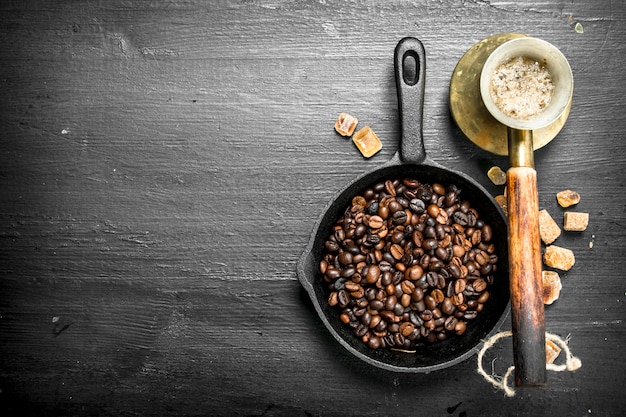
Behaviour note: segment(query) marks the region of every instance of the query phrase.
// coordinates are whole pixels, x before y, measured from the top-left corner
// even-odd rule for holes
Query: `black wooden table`
[[[626,182],[625,93],[626,8],[621,1],[365,1],[117,1],[5,2],[0,6],[0,401],[1,415],[228,415],[561,416],[624,416],[626,285]],[[575,372],[550,373],[546,388],[521,389],[510,399],[487,383],[476,373],[476,356],[451,368],[429,374],[397,374],[373,368],[350,355],[329,335],[296,278],[295,268],[316,220],[335,193],[357,176],[387,162],[397,150],[399,129],[392,52],[400,38],[413,35],[424,42],[427,57],[424,135],[428,156],[446,166],[467,173],[496,195],[503,191],[484,174],[492,164],[507,168],[508,158],[489,154],[468,141],[450,118],[447,89],[456,63],[473,44],[492,34],[518,31],[550,41],[569,58],[576,82],[571,115],[558,137],[535,154],[539,183],[539,203],[560,223],[563,214],[554,194],[570,187],[583,196],[576,210],[591,214],[587,231],[563,234],[556,243],[575,251],[576,265],[562,274],[561,298],[546,308],[546,329],[566,339],[583,366]],[[370,159],[363,159],[351,142],[334,133],[333,122],[340,112],[349,112],[376,130],[384,149]],[[500,376],[511,362],[510,338],[492,350],[486,368]]]

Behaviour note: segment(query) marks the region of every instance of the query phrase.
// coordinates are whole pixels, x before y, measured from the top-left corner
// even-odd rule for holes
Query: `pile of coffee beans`
[[[409,351],[419,343],[433,343],[465,332],[468,324],[479,315],[490,296],[488,289],[493,283],[497,260],[496,249],[492,242],[493,230],[467,202],[460,199],[460,191],[455,185],[425,184],[413,179],[408,178],[382,181],[352,199],[344,214],[335,224],[324,244],[323,255],[319,268],[328,291],[328,304],[339,310],[339,319],[372,349],[387,348]]]

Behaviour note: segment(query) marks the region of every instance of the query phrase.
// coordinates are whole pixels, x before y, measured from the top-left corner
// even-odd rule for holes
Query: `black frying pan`
[[[426,157],[422,134],[422,121],[425,80],[425,54],[423,46],[419,40],[409,37],[401,40],[395,50],[394,61],[401,129],[400,149],[391,160],[373,171],[365,174],[345,187],[327,207],[324,213],[316,223],[310,240],[297,265],[298,278],[309,295],[320,318],[337,341],[353,354],[368,363],[384,369],[401,372],[428,372],[448,367],[469,357],[478,351],[483,341],[499,328],[505,318],[509,303],[509,288],[507,242],[507,223],[501,208],[482,186],[465,174],[445,168]],[[433,344],[417,345],[415,354],[385,349],[371,349],[356,336],[351,329],[339,320],[339,312],[328,305],[327,297],[319,267],[325,240],[329,235],[334,224],[343,214],[353,197],[381,180],[413,177],[423,183],[455,184],[461,191],[461,197],[469,201],[494,232],[493,242],[497,248],[498,263],[494,281],[489,290],[491,295],[480,315],[468,325],[465,333]]]

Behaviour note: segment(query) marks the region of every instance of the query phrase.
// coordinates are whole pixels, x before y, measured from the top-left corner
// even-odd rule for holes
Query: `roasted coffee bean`
[[[444,289],[446,285],[446,282],[444,276],[441,274],[437,274],[437,282],[435,287],[439,289]]]
[[[409,336],[413,331],[414,329],[414,325],[410,322],[402,322],[399,327],[400,333],[405,337]]]
[[[457,278],[457,279],[461,277],[461,268],[454,263],[451,263],[448,267],[448,269],[453,278]]]
[[[389,253],[391,254],[392,258],[396,260],[400,260],[404,255],[404,249],[398,244],[395,244],[391,245]]]
[[[328,268],[326,272],[325,276],[331,280],[331,281],[334,280],[338,279],[341,275],[341,270],[336,268]]]
[[[331,292],[328,298],[328,301],[329,305],[333,307],[337,305],[338,303],[338,294],[336,291],[332,291],[334,292]]]
[[[455,308],[454,304],[452,302],[451,298],[447,297],[445,297],[441,304],[441,310],[443,314],[448,315],[452,314],[454,312]]]
[[[464,314],[464,318],[467,320],[471,320],[475,319],[478,313],[474,310],[467,310]]]
[[[433,343],[465,332],[468,325],[485,307],[490,295],[488,289],[493,283],[498,261],[493,229],[466,200],[459,200],[460,190],[452,184],[446,186],[441,183],[429,185],[410,178],[380,181],[353,198],[341,217],[331,229],[323,245],[319,271],[328,290],[328,305],[339,310],[339,319],[351,328],[355,335],[372,348],[398,347],[409,350],[419,343]]]
[[[340,289],[337,296],[338,304],[341,308],[348,306],[350,302],[350,300],[348,292],[342,289],[341,291]]]
[[[396,230],[392,233],[391,238],[391,242],[395,244],[398,244],[402,242],[405,238],[405,234],[404,232],[399,230]]]
[[[402,180],[402,184],[411,189],[415,189],[420,186],[420,182],[418,180],[411,178],[405,178]]]
[[[436,287],[438,280],[436,272],[431,271],[426,274],[426,279],[428,286],[433,287],[433,288]]]
[[[486,224],[483,226],[482,227],[481,232],[482,236],[482,240],[483,242],[487,242],[491,241],[493,234],[492,227]]]
[[[367,236],[366,234],[364,245],[371,247],[379,244],[381,240],[380,236],[376,234],[368,234]]]
[[[369,302],[366,298],[362,297],[358,298],[355,301],[356,306],[360,308],[364,308],[368,307],[369,303]],[[351,294],[354,298],[354,293],[352,293]]]
[[[437,307],[437,303],[435,299],[430,295],[428,295],[424,297],[424,299],[426,306],[429,310],[431,310]]]
[[[383,310],[379,312],[379,315],[385,320],[389,322],[394,322],[396,316],[395,315],[392,311],[384,310]]]
[[[438,243],[436,239],[432,238],[434,239],[427,239],[422,242],[422,248],[423,248],[428,251],[436,249],[438,247]]]
[[[369,203],[366,209],[367,214],[373,215],[377,215],[378,214],[379,206],[379,202],[374,200]]]
[[[430,294],[430,296],[434,299],[438,306],[440,304],[444,301],[445,297],[444,294],[441,289],[434,289]]]
[[[421,214],[425,211],[426,207],[426,205],[423,200],[418,198],[415,198],[410,201],[409,206],[410,210],[417,214]]]
[[[404,280],[403,280],[400,285],[403,293],[411,295],[415,290],[415,285],[412,281]]]
[[[402,225],[406,223],[408,219],[408,215],[407,214],[404,210],[401,209],[393,213],[392,218],[393,223],[397,225]]]
[[[384,188],[387,193],[388,194],[394,196],[396,195],[396,190],[393,181],[389,180],[388,180],[384,182]]]
[[[455,294],[459,294],[464,292],[467,286],[467,284],[466,280],[462,279],[457,279],[454,283],[454,290]]]
[[[427,208],[427,212],[432,218],[436,218],[439,215],[440,211],[440,207],[436,204],[430,204]]]
[[[385,206],[379,205],[378,216],[383,219],[387,219],[389,215],[389,211],[390,213],[388,206]]]
[[[341,271],[340,276],[344,278],[349,278],[353,276],[356,272],[356,268],[351,264]]]
[[[465,302],[465,298],[463,294],[464,293],[455,293],[452,298],[452,301],[455,306],[460,309],[464,302]]]
[[[419,316],[418,312],[411,310],[409,313],[409,319],[415,326],[419,326],[418,327],[423,325],[423,321]]]
[[[475,261],[481,266],[483,266],[489,263],[489,257],[487,253],[486,255],[486,252],[479,251],[481,252],[476,253],[475,257]]]
[[[382,319],[380,315],[371,315],[368,313],[367,313],[369,316],[369,322],[368,326],[371,328],[375,328],[380,323]]]
[[[449,207],[454,205],[458,200],[458,195],[456,191],[452,190],[451,190],[446,193],[445,200],[445,205]]]
[[[395,295],[391,295],[387,297],[385,303],[385,309],[391,311],[393,311],[397,303],[397,298]]]
[[[338,243],[334,240],[329,240],[325,242],[325,247],[327,251],[332,252],[336,252],[338,251],[340,247]]]
[[[424,301],[422,298],[422,300],[415,302],[412,304],[416,311],[420,312],[420,313],[426,310],[426,306]]]
[[[342,265],[348,265],[352,264],[353,260],[353,257],[351,253],[347,251],[343,251],[338,254],[339,263]]]
[[[403,196],[404,192],[405,191],[400,188],[398,188],[396,198],[396,200],[402,207],[404,209],[408,208],[410,204],[409,200]]]
[[[383,273],[391,270],[392,268],[392,264],[386,261],[381,259],[378,264],[381,272],[383,272]]]
[[[444,195],[446,191],[444,186],[438,183],[433,183],[432,186],[432,191],[437,194],[442,195]]]
[[[368,284],[373,284],[377,282],[380,276],[380,269],[378,265],[374,264],[371,264],[367,269],[367,271],[365,275],[365,279]]]
[[[435,252],[435,256],[442,261],[445,262],[449,261],[452,257],[452,251],[450,247],[438,247]]]
[[[409,306],[411,303],[411,295],[406,293],[401,294],[400,303],[404,308],[409,307]]]
[[[472,284],[472,286],[475,291],[479,293],[481,293],[487,288],[487,284],[485,280],[478,278],[480,279],[476,279]]]
[[[368,226],[372,229],[380,229],[384,224],[384,219],[377,215],[374,215],[369,218],[368,222]]]
[[[340,316],[340,320],[345,324],[347,324],[351,322],[350,315],[349,317],[348,313],[342,313]]]
[[[385,306],[385,305],[382,301],[374,299],[375,300],[370,301],[370,306],[373,310],[378,311],[382,310]]]
[[[382,276],[380,281],[380,285],[384,287],[386,287],[391,284],[393,283],[393,273],[388,270],[384,272],[383,271]]]
[[[358,316],[357,317],[360,315],[360,319],[361,323],[369,327],[371,320],[372,316],[369,312],[365,311],[361,314],[359,314],[356,312],[354,313]]]
[[[336,290],[342,290],[345,288],[345,284],[347,280],[344,278],[339,278],[334,281],[333,288]]]
[[[381,347],[382,342],[380,338],[376,336],[371,336],[368,340],[368,346],[373,349],[377,349]]]
[[[368,327],[360,323],[359,323],[355,329],[354,330],[355,335],[359,337],[363,337],[368,331]]]
[[[468,222],[469,226],[474,227],[476,224],[478,220],[478,215],[475,209],[471,208],[468,212],[467,214],[468,216]]]
[[[432,198],[433,194],[432,188],[424,184],[423,184],[419,186],[418,187],[416,191],[416,196],[425,202],[430,202],[431,198]]]
[[[427,326],[426,322],[427,323],[435,324],[435,322],[431,320],[433,320],[433,312],[429,310],[424,310],[420,315],[420,317],[423,321],[424,319],[424,326]],[[433,329],[429,329],[427,330],[431,330]]]
[[[444,324],[444,326],[447,331],[454,331],[458,320],[453,316],[449,316],[445,319]]]
[[[405,278],[411,280],[411,281],[415,281],[421,278],[423,274],[423,268],[418,265],[413,265],[405,271]]]
[[[455,325],[454,330],[457,335],[461,335],[465,332],[466,328],[466,323],[462,321],[457,321],[457,322]]]

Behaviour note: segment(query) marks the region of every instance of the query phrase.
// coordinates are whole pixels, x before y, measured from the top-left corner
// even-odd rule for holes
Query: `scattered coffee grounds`
[[[455,185],[427,184],[409,178],[379,182],[354,198],[342,217],[338,219],[325,242],[319,268],[328,291],[328,304],[338,310],[340,320],[352,329],[355,335],[371,348],[389,348],[406,351],[423,342],[433,343],[465,332],[468,324],[480,314],[490,296],[488,289],[493,282],[498,259],[491,226],[483,220],[469,202],[460,199],[460,191]]]

